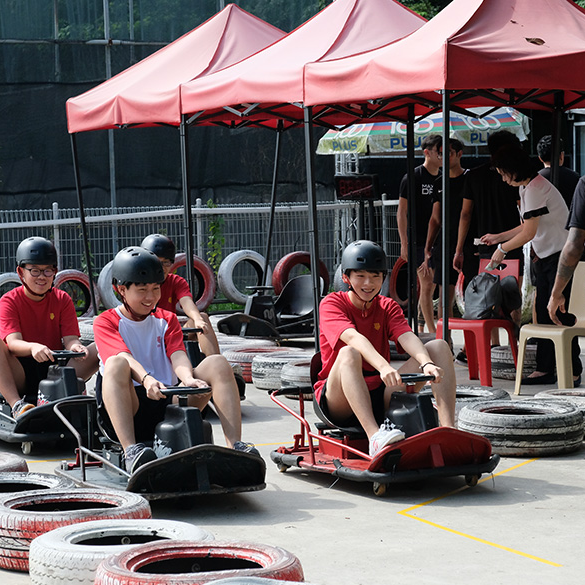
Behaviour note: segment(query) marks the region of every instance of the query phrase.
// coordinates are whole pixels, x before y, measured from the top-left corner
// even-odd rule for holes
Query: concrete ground
[[[491,476],[483,476],[477,487],[469,488],[461,477],[437,480],[415,485],[395,485],[383,499],[373,495],[371,485],[335,479],[328,475],[293,469],[281,474],[270,460],[270,451],[284,444],[289,444],[299,425],[290,415],[272,403],[266,393],[248,384],[246,400],[242,404],[244,440],[255,442],[267,463],[266,490],[254,493],[194,498],[190,509],[166,502],[153,502],[153,517],[189,521],[213,533],[217,539],[244,540],[283,547],[298,556],[304,568],[305,580],[315,585],[428,585],[473,583],[477,585],[532,585],[558,583],[569,585],[582,583],[585,562],[580,553],[580,536],[585,524],[585,453],[583,449],[570,455],[537,459],[504,458]],[[52,472],[62,459],[71,457],[70,452],[51,452],[36,448],[26,457],[31,471]],[[0,570],[1,585],[24,585],[31,582],[28,574]],[[456,365],[458,384],[469,383],[466,367]],[[513,393],[513,381],[494,379],[494,384]],[[224,444],[217,419],[212,418],[216,443]],[[2,444],[0,450],[20,454],[19,446]],[[529,388],[528,395],[553,386]]]

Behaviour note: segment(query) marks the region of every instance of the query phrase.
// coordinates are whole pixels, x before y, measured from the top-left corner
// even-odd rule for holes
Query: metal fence
[[[139,244],[144,237],[151,233],[164,233],[175,241],[178,251],[184,251],[184,221],[182,208],[154,207],[150,208],[118,208],[115,214],[104,208],[86,209],[86,217],[94,276],[110,261],[118,250],[126,246]],[[59,268],[85,270],[82,236],[78,209],[60,209],[56,203],[49,209],[0,211],[0,273],[15,271],[15,251],[21,240],[32,235],[43,236],[55,242],[59,255]],[[220,245],[220,260],[235,250],[252,249],[264,256],[270,215],[270,206],[221,206],[210,208],[197,201],[192,214],[195,230],[195,254],[207,260],[215,239]],[[359,204],[352,202],[318,204],[318,235],[320,256],[332,276],[338,266],[341,252],[345,245],[358,237],[359,219]],[[272,268],[279,259],[290,252],[309,250],[308,217],[308,206],[300,204],[279,204],[276,208],[270,258]],[[396,222],[396,201],[379,201],[364,213],[366,235],[382,243],[392,262],[398,257],[400,248]]]

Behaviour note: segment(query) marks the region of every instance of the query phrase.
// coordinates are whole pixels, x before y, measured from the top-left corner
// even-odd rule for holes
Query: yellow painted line
[[[410,507],[397,513],[398,514],[418,521],[428,525],[471,540],[532,560],[555,567],[560,567],[563,565],[521,551],[461,532],[441,525],[416,516],[409,512],[431,504],[455,494],[466,489],[471,489],[467,486],[463,486],[444,495]],[[538,459],[530,459],[498,473],[490,475],[479,482],[489,481],[492,477],[496,477],[517,469],[521,467],[537,460]]]

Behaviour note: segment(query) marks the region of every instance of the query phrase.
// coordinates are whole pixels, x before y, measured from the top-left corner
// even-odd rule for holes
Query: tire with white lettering
[[[67,269],[58,272],[55,277],[54,282],[54,287],[66,292],[72,299],[78,317],[89,317],[94,316],[95,312],[91,302],[90,285],[89,276],[81,271],[72,269]],[[98,292],[94,285],[94,294],[98,308],[100,300]]]
[[[112,283],[112,270],[113,260],[106,264],[100,272],[98,278],[97,285],[101,301],[101,302],[106,309],[111,309],[116,307],[121,304],[121,302],[114,290]]]
[[[310,271],[311,265],[310,253],[305,251],[296,251],[288,254],[281,258],[275,266],[272,276],[272,284],[275,294],[279,295],[290,278],[290,273],[296,266],[301,265],[305,267]],[[325,294],[329,291],[330,277],[326,266],[321,259],[319,262],[319,274],[322,280],[322,287],[321,294]]]
[[[99,566],[96,573],[95,585],[161,585],[167,583],[174,585],[197,585],[229,577],[257,577],[279,579],[286,581],[303,581],[304,577],[301,563],[296,556],[279,547],[241,542],[216,541],[208,543],[198,543],[186,541],[167,541],[138,546],[104,560]]]
[[[196,283],[198,288],[197,291],[192,291],[193,299],[197,307],[201,311],[205,311],[213,301],[216,293],[216,284],[215,275],[211,266],[203,259],[196,255],[193,255],[193,270]],[[175,255],[175,260],[171,268],[171,272],[175,272],[180,268],[186,267],[186,253],[180,253]]]
[[[265,260],[263,256],[252,250],[241,250],[229,254],[221,263],[218,272],[218,284],[221,291],[229,301],[238,304],[245,305],[248,298],[253,292],[244,293],[245,286],[258,286],[262,285]],[[236,278],[235,275],[236,267],[241,263],[245,263],[252,267],[255,278],[245,284],[239,283],[239,288],[235,282]],[[269,266],[267,282],[271,283],[272,273]],[[244,278],[237,278],[240,281]]]
[[[186,522],[155,519],[120,519],[116,520],[100,520],[65,526],[50,531],[34,539],[30,547],[29,570],[32,585],[93,585],[96,571],[100,562],[114,554],[118,554],[141,544],[169,540],[187,540],[201,542],[214,541],[213,536],[205,530]]]
[[[22,283],[17,273],[15,272],[11,272],[7,273],[0,274],[0,296],[21,285]]]
[[[460,412],[464,407],[472,403],[494,401],[511,401],[510,394],[502,388],[482,386],[466,385],[456,385],[455,423],[457,424]],[[423,395],[432,395],[431,387],[426,386],[419,392]],[[434,396],[432,399],[434,405],[436,406]]]
[[[9,453],[0,453],[0,472],[28,472],[28,465],[25,459],[16,455]]]
[[[60,489],[56,490],[33,490],[10,494],[0,495],[0,568],[28,572],[29,550],[32,539],[58,527],[92,520],[126,518],[151,518],[151,511],[147,500],[140,495],[129,492],[110,490],[76,489]]]
[[[0,475],[0,494],[10,494],[25,491],[49,489],[75,489],[75,484],[71,479],[46,473],[30,472],[2,472]]]
[[[273,390],[280,389],[281,385],[281,372],[284,366],[292,360],[299,359],[304,352],[299,348],[290,347],[286,351],[255,355],[251,364],[251,376],[252,382],[256,388],[263,390]]]
[[[515,401],[502,401],[480,402],[467,405],[459,414],[459,429],[483,436],[491,442],[493,452],[505,456],[534,457],[547,456],[571,452],[580,448],[584,437],[583,414],[574,404],[561,400],[524,399]]]

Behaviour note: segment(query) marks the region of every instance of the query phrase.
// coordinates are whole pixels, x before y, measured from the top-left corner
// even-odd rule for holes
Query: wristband
[[[505,256],[507,253],[503,248],[500,242],[497,247],[497,250],[501,252]]]
[[[142,386],[145,384],[143,384],[146,377],[151,376],[150,372],[147,372],[143,377],[141,380],[140,385]]]
[[[426,366],[427,365],[433,365],[435,366],[434,362],[430,361],[429,361],[418,367],[422,372]]]

